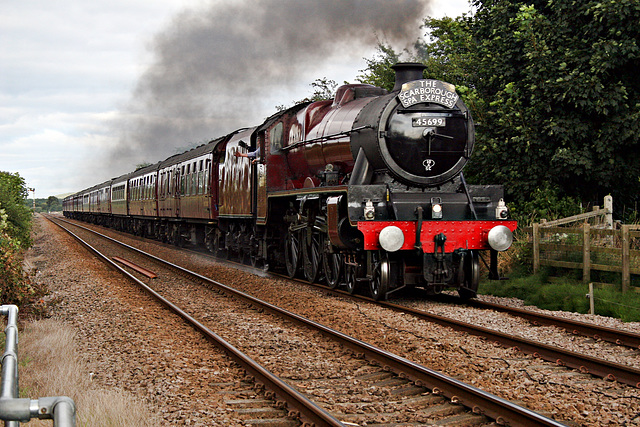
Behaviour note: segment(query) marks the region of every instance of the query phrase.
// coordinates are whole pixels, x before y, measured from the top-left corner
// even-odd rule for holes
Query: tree
[[[61,209],[61,206],[60,201],[57,197],[53,196],[49,196],[46,202],[46,210],[47,212],[51,212],[52,210]]]
[[[367,66],[364,70],[360,70],[361,74],[357,77],[358,82],[369,84],[389,90],[393,89],[395,81],[395,73],[391,67],[400,61],[400,54],[396,53],[392,47],[379,41],[376,56],[370,59],[365,59]]]
[[[505,182],[513,197],[523,201],[535,190],[546,185],[559,189],[562,194],[577,197],[584,201],[597,201],[610,192],[616,199],[629,203],[636,199],[640,189],[640,159],[637,155],[640,131],[640,81],[635,74],[640,64],[640,25],[640,2],[633,0],[608,0],[604,2],[581,0],[571,2],[499,0],[476,0],[477,11],[470,29],[476,43],[473,61],[479,70],[474,84],[484,99],[488,101],[486,120],[478,129],[478,142],[470,168],[472,177],[481,182]]]
[[[414,57],[427,66],[426,76],[447,81],[456,85],[456,89],[471,110],[476,126],[476,146],[465,172],[470,183],[504,184],[509,199],[522,206],[536,193],[561,202],[574,198],[584,202],[599,202],[606,194],[612,194],[619,204],[634,206],[640,197],[640,158],[637,154],[640,141],[640,80],[635,76],[640,66],[640,4],[637,0],[576,0],[568,3],[551,0],[474,0],[475,15],[455,18],[425,19],[425,26],[430,43],[416,43]],[[392,49],[381,42],[377,56],[369,61],[359,80],[390,89],[393,81],[392,65],[401,58]]]
[[[24,180],[19,174],[13,174],[6,172],[0,172],[0,211],[6,215],[6,223],[4,229],[11,238],[16,240],[18,245],[23,248],[28,248],[31,244],[31,236],[30,238],[32,214],[31,211],[24,203],[29,193]]]

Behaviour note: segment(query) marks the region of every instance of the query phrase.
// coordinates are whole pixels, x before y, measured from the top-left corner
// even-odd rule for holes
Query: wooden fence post
[[[584,223],[583,234],[583,283],[589,283],[590,281],[591,260],[590,255],[590,226],[588,223]]]
[[[533,223],[533,262],[533,270],[535,275],[539,271],[540,265],[540,257],[539,242],[540,238],[539,229],[539,223]]]
[[[628,291],[630,286],[630,225],[622,225],[622,292],[624,293]]]

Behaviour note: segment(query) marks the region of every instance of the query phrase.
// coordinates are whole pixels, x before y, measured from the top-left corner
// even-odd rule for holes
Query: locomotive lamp
[[[508,209],[504,201],[504,199],[500,199],[496,208],[496,219],[506,219],[508,216]]]
[[[504,251],[508,249],[511,245],[513,241],[513,235],[510,229],[503,225],[493,227],[488,234],[488,242],[492,249],[496,251]]]
[[[442,219],[443,217],[442,206],[442,202],[440,198],[433,198],[431,199],[432,209],[432,219]]]
[[[376,219],[375,218],[375,208],[372,201],[371,200],[367,200],[364,210],[364,215],[365,219],[370,220]]]

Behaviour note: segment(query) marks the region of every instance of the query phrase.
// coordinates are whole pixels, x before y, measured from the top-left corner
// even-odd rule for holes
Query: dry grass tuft
[[[32,399],[53,396],[68,396],[75,401],[77,412],[76,420],[78,426],[152,426],[160,424],[155,416],[145,404],[131,394],[121,390],[103,389],[91,382],[89,370],[77,354],[74,339],[74,333],[71,328],[59,322],[47,319],[28,323],[19,334],[19,345],[18,352],[20,360],[19,373],[20,396]],[[51,426],[52,420],[33,420],[27,425],[36,426]]]

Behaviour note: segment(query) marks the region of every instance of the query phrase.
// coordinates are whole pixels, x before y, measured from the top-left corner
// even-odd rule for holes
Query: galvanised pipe
[[[18,398],[18,359],[17,355],[18,341],[18,330],[17,326],[18,312],[18,307],[14,305],[1,305],[0,314],[8,317],[7,326],[5,330],[6,338],[5,351],[2,357],[2,377],[0,383],[0,419],[5,421],[5,427],[18,427],[21,422],[28,422],[31,418],[54,419],[53,427],[75,427],[75,404],[73,400],[67,397],[47,397],[36,400],[25,398]]]

